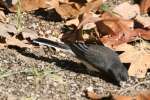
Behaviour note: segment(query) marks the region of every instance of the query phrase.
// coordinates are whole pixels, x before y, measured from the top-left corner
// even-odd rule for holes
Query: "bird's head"
[[[113,63],[108,71],[110,74],[109,74],[111,78],[111,80],[112,78],[114,82],[119,84],[121,80],[122,81],[127,81],[128,77],[128,72],[126,67],[120,62],[113,62]]]

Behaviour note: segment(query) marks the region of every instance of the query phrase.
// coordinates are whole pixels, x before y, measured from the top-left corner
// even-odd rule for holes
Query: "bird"
[[[86,66],[89,71],[100,72],[102,72],[106,74],[109,78],[113,80],[114,83],[119,84],[120,84],[121,81],[127,81],[128,77],[128,72],[126,68],[121,62],[119,58],[117,53],[111,49],[103,45],[85,43],[83,42],[73,42],[63,43],[57,42],[43,38],[38,38],[33,40],[32,39],[32,43],[36,44],[43,45],[50,47],[59,48],[71,53],[75,55],[81,62],[82,63]]]

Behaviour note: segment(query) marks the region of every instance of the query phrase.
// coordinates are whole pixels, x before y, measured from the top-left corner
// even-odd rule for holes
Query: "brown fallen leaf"
[[[74,18],[76,19],[72,19],[65,22],[67,23],[65,23],[67,26],[72,25],[78,26],[79,22],[78,18]]]
[[[147,91],[140,93],[136,96],[136,100],[150,100],[150,91]]]
[[[138,78],[144,78],[147,71],[150,67],[150,54],[147,52],[146,52],[144,48],[146,48],[146,46],[148,46],[149,48],[150,45],[146,45],[145,47],[143,44],[143,47],[136,47],[132,46],[129,44],[122,44],[115,48],[115,50],[119,51],[123,51],[125,52],[121,54],[120,57],[121,61],[125,63],[131,63],[131,64],[128,71],[129,76],[134,76]]]
[[[1,44],[0,42],[0,49],[4,49],[5,48],[5,44]]]
[[[150,0],[141,0],[140,9],[141,13],[147,13],[149,11],[150,5]]]
[[[93,91],[87,91],[86,93],[86,97],[92,100],[100,100],[102,98],[100,96]]]
[[[112,35],[107,35],[102,37],[101,40],[105,45],[111,48],[115,48],[115,46],[117,46],[123,43],[127,43],[133,41],[137,38],[140,37],[138,38],[142,38],[146,40],[150,40],[150,30],[143,29],[137,28],[138,29],[130,30],[126,30],[122,32],[126,32],[126,34],[115,35],[111,36]]]
[[[134,40],[138,37],[142,37],[144,39],[149,40],[150,38],[150,31],[145,29],[138,29],[140,28],[134,29],[134,24],[133,20],[126,20],[116,16],[110,13],[107,12],[103,14],[102,15],[101,17],[97,16],[92,16],[92,14],[90,13],[84,13],[82,18],[77,28],[78,29],[82,30],[85,25],[95,26],[93,25],[95,22],[97,30],[96,32],[95,32],[98,39],[100,39],[100,41],[107,46],[112,48],[113,47],[121,44],[124,43],[130,42]],[[93,23],[93,24],[90,25],[90,23]]]
[[[113,96],[113,100],[133,100],[135,99],[131,96]]]
[[[101,4],[102,4],[102,0],[91,0],[93,1],[89,2],[83,4],[79,2],[74,2],[64,3],[60,3],[60,5],[59,6],[55,8],[57,13],[59,13],[60,14],[62,18],[66,19],[74,17],[77,17],[82,14],[87,13],[94,10],[98,10]]]
[[[38,36],[38,34],[34,31],[30,30],[32,29],[24,28],[20,34],[22,35],[23,39],[32,39],[30,40],[37,38]]]
[[[137,19],[135,20],[144,26],[144,28],[146,28],[150,27],[150,17],[148,16],[143,16],[139,15],[134,19]]]
[[[146,40],[150,40],[150,30],[143,29],[137,28],[138,29],[134,29],[134,33],[138,34],[139,36],[140,37]]]
[[[85,20],[87,23],[85,23],[82,25],[82,28],[83,30],[89,30],[92,29],[96,27],[96,24],[94,22],[90,22],[90,20],[94,21],[95,20],[96,21],[96,20],[102,20],[100,19],[98,14],[96,14],[92,12],[86,13],[84,13],[80,25],[78,26],[78,29]],[[93,18],[93,19],[90,19],[90,18]],[[94,19],[94,20],[93,19]],[[89,20],[89,21],[88,21]]]
[[[62,16],[61,17],[65,19],[75,17],[79,15],[80,13],[80,11],[78,7],[75,5],[78,5],[74,3],[70,4],[62,3],[59,5],[60,6],[55,8],[57,13],[58,13]]]
[[[81,29],[86,25],[90,23],[94,23],[95,24],[97,22],[102,20],[103,19],[98,16],[100,15],[97,15],[92,12],[87,12],[89,13],[85,13],[80,17],[82,18],[79,18],[80,23],[79,24],[77,27],[77,29]],[[95,27],[95,26],[94,25],[94,27]]]
[[[12,34],[13,36],[16,32],[17,34],[17,30],[15,26],[15,25],[5,23],[1,23],[0,21],[0,30],[1,28],[0,33],[0,43],[6,43],[6,39],[12,37]]]
[[[109,94],[108,96],[100,96],[100,95],[96,93],[92,90],[89,91],[88,89],[85,93],[86,97],[90,99],[91,100],[133,100],[133,97],[129,96],[121,96]]]
[[[104,30],[102,32],[104,31],[106,33],[112,35],[114,35],[126,33],[125,31],[127,31],[133,29],[133,26],[134,24],[132,20],[126,20],[122,18],[116,16],[110,13],[104,13],[102,16],[102,20],[103,18],[102,23],[105,25]],[[96,24],[98,24],[97,26],[99,30],[104,29],[99,27],[102,27],[102,25],[98,25],[101,23],[97,22]],[[109,29],[109,31],[105,30],[108,29]],[[108,28],[105,29],[106,26]],[[101,33],[101,31],[99,32]]]
[[[103,0],[92,0],[92,1],[85,4],[86,5],[82,7],[80,11],[81,11],[81,15],[83,13],[87,13],[91,11],[95,11],[99,10],[100,5],[103,3]]]
[[[20,8],[21,11],[29,11],[36,10],[40,8],[54,8],[58,6],[59,6],[59,4],[58,0],[20,0],[21,3]],[[11,4],[11,6],[7,7],[11,12],[16,12],[18,8],[18,2],[14,3],[16,4]],[[11,3],[9,2],[5,1],[7,2],[5,3]]]
[[[0,20],[1,22],[5,22],[6,21],[6,17],[3,11],[4,10],[0,8]]]
[[[121,4],[116,6],[113,10],[113,12],[117,13],[116,16],[118,14],[120,16],[124,19],[130,19],[136,17],[138,15],[140,15],[140,10],[139,5],[135,4],[134,5],[129,3],[130,2],[123,2],[125,3],[121,3]]]
[[[90,99],[91,100],[101,100],[102,98],[102,96],[101,96],[94,91],[93,87],[89,87],[83,92],[85,93],[85,97]]]
[[[133,31],[133,24],[134,26],[133,20],[125,20],[121,18],[117,17],[110,13],[105,13],[101,16],[103,17],[95,16],[93,16],[92,13],[85,13],[84,12],[83,17],[80,22],[77,28],[78,29],[82,30],[84,26],[89,24],[90,26],[93,27],[93,26],[96,27],[93,25],[95,22],[97,30],[96,32],[95,30],[96,35],[98,39],[100,38],[100,41],[104,42],[102,43],[110,47],[112,46],[116,46],[123,43],[128,42],[129,42],[135,39],[136,36],[140,36],[139,35],[137,32]],[[93,23],[93,24],[90,25],[91,24],[89,23]],[[99,37],[101,36],[101,38]]]
[[[136,37],[142,37],[143,39],[150,40],[150,30],[142,28],[138,28],[134,29],[134,24],[133,20],[125,20],[119,17],[117,17],[109,13],[105,13],[102,15],[102,19],[101,21],[97,21],[96,24],[99,34],[102,34],[101,40],[106,46],[111,47],[119,45],[123,43],[131,42],[132,41],[136,39]]]
[[[139,91],[141,92],[139,93],[135,96],[130,96],[116,95],[112,95],[110,92],[108,96],[101,96],[95,92],[94,92],[93,88],[89,87],[91,88],[87,88],[86,92],[85,90],[85,95],[88,99],[93,100],[150,100],[150,91],[146,90],[148,91],[141,91],[143,92]]]
[[[20,40],[15,37],[17,36],[14,36],[10,38],[7,38],[5,46],[6,44],[6,46],[10,45],[17,46],[21,48],[25,48],[24,47],[28,48],[32,48],[32,44],[31,46],[27,40],[24,40],[20,41]]]
[[[132,37],[138,35],[132,32],[134,23],[133,24],[133,20],[125,20],[119,17],[117,17],[110,13],[105,13],[102,15],[102,19],[101,21],[97,21],[96,24],[99,34],[102,34],[101,41],[106,45],[110,47],[113,46],[121,44],[125,42],[130,42],[128,41],[132,40]]]

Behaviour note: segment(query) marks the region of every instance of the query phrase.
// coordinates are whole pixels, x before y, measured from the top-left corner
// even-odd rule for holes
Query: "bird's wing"
[[[86,45],[82,43],[73,43],[75,44],[71,44],[69,45],[72,50],[77,56],[79,58],[86,61],[94,67],[99,70],[108,70],[106,69],[110,67],[113,60],[114,59],[112,58],[117,59],[115,58],[116,56],[112,50],[106,47],[99,45],[90,44],[92,45]]]

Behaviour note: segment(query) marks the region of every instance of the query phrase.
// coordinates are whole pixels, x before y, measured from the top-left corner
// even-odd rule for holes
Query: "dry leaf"
[[[87,91],[87,95],[86,93],[88,99],[89,98],[92,100],[100,100],[101,97],[93,91]]]
[[[150,27],[150,17],[147,16],[147,17],[139,15],[135,18],[135,19],[145,27],[145,28]]]
[[[81,19],[80,18],[80,22],[77,28],[78,29],[80,29],[84,26],[89,23],[95,23],[102,20],[103,19],[98,16],[100,15],[97,15],[91,12],[87,12],[89,13],[84,13]]]
[[[101,98],[96,92],[95,94],[93,87],[88,87],[85,91],[85,96],[91,100],[101,100],[102,96]]]
[[[4,49],[5,48],[5,44],[0,44],[0,49]]]
[[[137,94],[136,100],[150,100],[150,91],[146,91],[144,92],[143,92],[138,95]]]
[[[92,87],[88,88],[85,92],[86,97],[90,99],[91,100],[150,100],[150,91],[144,91],[140,93],[135,96],[130,96],[116,95],[109,94],[108,96],[103,96],[103,97],[98,95],[98,94],[95,93],[93,89],[90,88]]]
[[[7,38],[6,45],[10,45],[17,46],[21,48],[25,47],[30,48],[32,48],[32,45],[28,44],[28,41],[26,40],[20,41],[20,40],[15,37],[17,36],[14,36],[10,38]]]
[[[86,5],[82,7],[80,11],[82,11],[79,13],[83,14],[81,13],[86,13],[91,11],[95,11],[99,10],[100,6],[103,2],[102,0],[93,0],[90,2],[86,3]]]
[[[38,34],[36,32],[26,28],[22,30],[21,34],[24,40],[25,39],[30,38],[30,39],[34,39],[38,37]]]
[[[92,29],[96,27],[95,23],[87,23],[89,24],[85,24],[83,27],[83,30],[88,30]]]
[[[6,39],[7,38],[12,37],[10,36],[14,34],[17,33],[17,30],[15,26],[16,25],[2,23],[0,21],[0,36],[2,40],[2,37]]]
[[[101,40],[105,45],[111,48],[112,48],[119,45],[123,43],[127,43],[132,41],[136,39],[137,37],[142,38],[146,40],[150,40],[150,30],[143,29],[137,28],[138,29],[130,30],[125,30],[121,32],[125,32],[125,34],[121,35],[114,36],[116,35],[112,36],[108,36],[110,35],[104,36],[102,37]]]
[[[99,15],[92,12],[86,13],[83,14],[83,17],[79,26],[78,26],[78,29],[85,20],[87,22],[82,25],[84,27],[82,28],[83,30],[89,30],[96,27],[94,20],[100,20]],[[90,20],[94,22],[90,22]],[[93,19],[90,19],[90,18],[93,18]],[[95,19],[93,20],[93,19]]]
[[[97,27],[100,34],[104,35],[101,39],[101,40],[105,45],[110,47],[119,45],[120,44],[127,42],[131,42],[132,41],[137,37],[142,37],[143,39],[150,40],[150,30],[142,29],[138,29],[140,28],[134,29],[133,27],[134,25],[133,20],[125,20],[112,15],[113,14],[108,13],[104,13],[104,15],[102,15],[102,21],[100,21],[96,22]]]
[[[144,47],[139,47],[137,48],[128,44],[121,44],[123,45],[119,45],[116,49],[118,51],[123,51],[125,52],[121,54],[120,57],[121,61],[125,63],[131,63],[131,64],[128,71],[129,76],[135,76],[139,78],[144,78],[147,71],[150,67],[150,54],[145,51],[144,51]],[[143,50],[141,50],[139,49],[143,49]],[[150,45],[146,45],[149,46],[150,46]]]
[[[133,97],[129,96],[120,96],[116,95],[114,96],[110,94],[107,96],[103,96],[105,97],[100,96],[93,91],[86,91],[85,94],[86,92],[86,97],[90,99],[91,100],[133,100]]]
[[[133,100],[133,97],[129,96],[113,96],[113,100]]]
[[[54,8],[59,6],[59,4],[58,0],[21,0],[20,3],[21,1],[21,6],[20,7],[21,11],[29,11],[36,10],[40,8]],[[18,7],[18,3],[16,2],[15,4],[11,4],[12,6],[6,8],[10,8],[8,9],[12,12],[16,12]],[[10,3],[8,2],[7,2],[5,3]]]
[[[76,3],[78,2],[64,3],[62,3],[59,5],[60,6],[55,8],[57,12],[58,13],[62,16],[60,17],[67,19],[71,17],[77,17],[82,14],[95,10],[98,10],[101,4],[102,4],[102,0],[93,0],[90,2],[82,4],[80,2]]]
[[[122,3],[114,8],[113,11],[118,14],[115,15],[118,15],[119,13],[119,17],[120,16],[124,19],[129,19],[133,18],[138,15],[140,15],[140,10],[138,5],[137,4],[133,5],[129,4],[129,2],[126,2]]]
[[[60,3],[67,3],[71,0],[59,0]]]
[[[139,36],[146,40],[150,40],[150,30],[148,30],[144,29],[146,30],[138,28],[134,30],[134,33],[138,34]]]
[[[59,5],[60,6],[55,8],[58,14],[59,13],[60,14],[62,18],[66,19],[71,17],[75,17],[79,15],[80,14],[80,10],[76,7],[76,4],[72,3],[74,4],[69,4],[63,3]]]
[[[79,25],[79,21],[78,18],[74,18],[76,19],[73,19],[66,21],[66,24],[67,26],[72,25],[78,26]]]
[[[87,2],[91,2],[93,0],[86,0]]]
[[[131,38],[136,35],[138,35],[132,32],[133,28],[133,21],[131,20],[125,20],[117,17],[109,13],[104,13],[102,16],[102,20],[97,22],[96,23],[96,24],[99,34],[103,34],[102,35],[101,41],[106,45],[110,47],[113,46],[118,45],[125,42],[128,42],[133,39]]]
[[[150,7],[150,0],[142,0],[140,6],[141,13],[147,13]]]
[[[0,9],[0,20],[1,22],[5,22],[6,21],[6,17],[3,11],[3,10]]]
[[[103,21],[102,22],[103,24],[109,28],[111,29],[108,29],[112,31],[108,31],[108,35],[109,34],[113,35],[112,34],[126,33],[124,31],[133,29],[133,26],[134,24],[132,20],[126,20],[113,15],[114,14],[108,13],[104,13],[102,16]],[[103,26],[97,26],[98,28]],[[107,30],[103,30],[106,31],[105,34],[107,31]],[[99,24],[98,21],[97,24]]]

